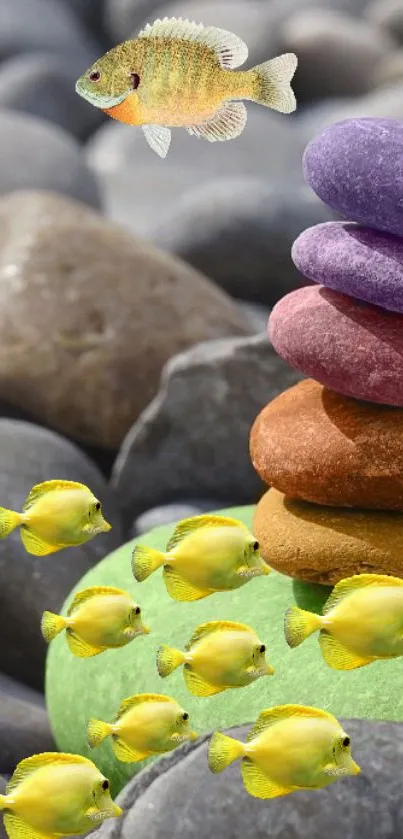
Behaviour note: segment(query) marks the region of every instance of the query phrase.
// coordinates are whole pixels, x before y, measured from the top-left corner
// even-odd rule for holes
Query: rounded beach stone
[[[293,498],[325,505],[356,507],[371,509],[403,511],[403,410],[377,405],[342,396],[325,388],[314,380],[304,380],[275,397],[258,415],[252,427],[250,437],[250,451],[253,464],[262,481]]]
[[[365,14],[368,20],[385,30],[397,40],[403,44],[403,5],[401,0],[377,0],[369,4]]]
[[[299,235],[292,247],[291,256],[296,266],[304,276],[334,290],[393,311],[403,312],[403,239],[392,235],[348,222],[330,222],[319,224],[307,229]]]
[[[213,729],[223,729],[245,723],[245,715],[253,721],[264,708],[287,703],[314,705],[330,711],[338,717],[403,720],[403,695],[401,687],[401,660],[378,662],[348,674],[329,669],[323,661],[316,637],[296,650],[290,650],[285,640],[283,627],[285,611],[295,602],[293,578],[273,572],[269,576],[252,580],[235,592],[218,593],[199,601],[187,603],[173,601],[167,594],[160,571],[139,585],[133,579],[130,560],[134,542],[129,542],[110,555],[80,581],[74,591],[93,585],[113,585],[123,587],[137,598],[151,629],[150,634],[119,650],[111,650],[84,662],[71,654],[62,634],[51,643],[47,662],[46,697],[52,729],[59,749],[89,756],[111,781],[114,794],[121,789],[130,777],[139,772],[144,763],[125,764],[116,760],[108,739],[98,749],[89,750],[86,734],[89,717],[112,721],[121,701],[134,693],[152,692],[165,693],[176,698],[188,712],[195,731],[202,736]],[[155,659],[157,649],[162,642],[182,649],[194,629],[200,624],[211,620],[240,620],[254,628],[267,646],[269,659],[276,671],[273,677],[260,679],[247,688],[226,691],[210,699],[193,697],[186,689],[181,667],[165,680],[158,675]],[[172,526],[163,526],[140,536],[140,542],[163,551],[173,531]],[[215,512],[233,516],[251,527],[254,507],[237,507]],[[240,795],[239,765],[229,771]],[[403,567],[403,526],[401,540],[397,555]],[[183,795],[179,785],[178,812],[183,808]],[[75,593],[71,592],[63,608],[63,614]],[[300,583],[309,593],[314,586]],[[164,837],[171,834],[164,821]],[[219,791],[220,779],[216,778],[215,790]],[[217,823],[211,835],[217,835]],[[223,772],[222,783],[229,776]]]
[[[309,286],[290,293],[280,300],[273,309],[269,318],[269,335],[275,350],[293,367],[339,393],[360,399],[393,406],[403,406],[403,315],[383,310],[321,286]]]
[[[366,573],[387,574],[403,577],[403,514],[398,512],[359,510],[349,510],[333,507],[326,507],[292,499],[272,488],[266,492],[257,505],[253,521],[253,531],[261,546],[261,552],[268,564],[279,572],[306,582],[334,585],[340,580],[356,574]]]
[[[329,126],[307,145],[303,158],[303,168],[305,180],[319,197],[329,206],[350,220],[403,236],[403,214],[401,206],[401,197],[403,190],[403,122],[395,119],[359,118],[339,121]]]

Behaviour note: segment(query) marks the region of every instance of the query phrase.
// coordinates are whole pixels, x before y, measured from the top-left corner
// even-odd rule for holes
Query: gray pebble
[[[47,647],[41,635],[40,622],[44,610],[58,611],[75,583],[97,562],[122,543],[123,538],[114,494],[92,462],[74,445],[55,433],[29,423],[0,418],[0,505],[19,512],[31,488],[42,481],[57,479],[73,480],[86,484],[102,502],[105,517],[112,525],[112,530],[95,538],[82,546],[64,549],[53,555],[42,557],[27,553],[22,544],[18,528],[0,544],[0,577],[1,581],[0,610],[0,636],[8,641],[0,645],[0,670],[38,690],[43,690],[44,663]]]
[[[143,533],[147,533],[154,528],[159,526],[178,522],[185,519],[212,511],[223,506],[221,502],[214,500],[196,499],[193,504],[185,501],[179,501],[150,509],[137,518],[132,527],[131,532],[131,539]],[[231,506],[230,500],[225,506]]]
[[[395,51],[381,62],[374,77],[374,87],[391,87],[396,84],[403,83],[403,48]]]
[[[377,0],[369,5],[366,11],[366,16],[369,21],[381,27],[398,41],[403,44],[403,5],[402,0]]]
[[[50,751],[57,751],[51,731],[43,696],[38,692],[34,691],[22,684],[0,673],[0,771],[2,775],[6,774],[11,775],[19,762],[30,755]]]
[[[172,358],[163,369],[160,391],[134,425],[124,441],[113,470],[111,481],[121,500],[123,514],[128,525],[147,509],[168,503],[174,498],[217,498],[217,506],[223,507],[231,499],[232,504],[254,503],[262,493],[263,486],[251,464],[249,453],[249,434],[252,423],[265,404],[280,392],[303,378],[287,366],[271,347],[267,334],[250,337],[204,342]]]
[[[33,116],[5,109],[0,111],[0,195],[23,189],[37,189],[48,190],[73,197],[91,206],[99,208],[101,203],[99,188],[95,176],[88,168],[78,143],[68,134],[60,128]]]

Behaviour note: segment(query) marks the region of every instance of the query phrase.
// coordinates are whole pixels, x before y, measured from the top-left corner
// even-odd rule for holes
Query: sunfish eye
[[[259,543],[258,541],[254,541],[252,544],[252,548],[254,551],[258,551],[259,549]]]
[[[93,70],[95,71],[91,71],[88,75],[89,80],[92,82],[96,82],[100,81],[101,77],[101,71],[99,70]]]
[[[106,778],[102,783],[102,790],[107,791],[109,788],[109,782]]]
[[[266,649],[266,647],[263,643],[260,647],[260,653],[264,653]]]
[[[342,745],[344,748],[348,748],[350,745],[350,738],[349,736],[345,736],[342,741]]]
[[[182,716],[182,718],[184,721],[188,720],[189,716],[190,715],[186,712],[184,712]]]
[[[133,72],[133,73],[128,74],[131,81],[131,85],[133,90],[135,90],[139,87],[140,83],[140,77],[138,74]]]

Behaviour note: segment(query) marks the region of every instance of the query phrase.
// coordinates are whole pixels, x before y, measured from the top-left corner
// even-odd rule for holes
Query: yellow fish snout
[[[120,817],[123,813],[123,811],[117,804],[113,803],[112,814],[113,817]]]
[[[353,775],[357,775],[361,773],[361,769],[359,765],[354,761],[352,763],[352,773]]]
[[[102,528],[102,532],[108,532],[112,529],[112,525],[105,520],[104,520]]]
[[[198,734],[194,731],[192,730],[189,734],[189,739],[190,741],[194,741],[198,739]]]
[[[151,630],[149,627],[143,624],[142,625],[141,630],[142,634],[146,635],[150,634]]]
[[[275,670],[270,664],[266,663],[266,666],[264,670],[265,675],[269,675],[267,676],[273,675],[275,674]]]

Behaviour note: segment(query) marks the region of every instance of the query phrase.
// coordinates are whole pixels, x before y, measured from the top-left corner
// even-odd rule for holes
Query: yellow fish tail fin
[[[286,53],[257,66],[249,71],[252,84],[251,98],[258,103],[282,113],[290,113],[296,110],[296,101],[294,93],[291,87],[291,81],[297,67],[297,56],[292,53]]]
[[[4,539],[14,531],[16,527],[22,523],[23,517],[18,513],[8,509],[0,507],[0,539]]]
[[[241,742],[220,732],[215,732],[212,736],[209,744],[208,753],[208,764],[211,771],[215,774],[221,772],[237,759],[244,757],[245,753],[245,745]]]
[[[113,731],[113,725],[96,719],[90,719],[87,730],[87,740],[90,748],[94,748],[100,745]]]
[[[296,647],[301,644],[304,640],[316,631],[322,627],[322,616],[300,609],[299,607],[293,606],[288,609],[285,615],[284,624],[284,630],[287,643],[292,648]]]
[[[66,619],[63,617],[48,611],[44,611],[41,622],[41,631],[44,638],[47,643],[53,640],[66,626]]]
[[[176,669],[185,662],[186,658],[185,654],[179,650],[170,647],[166,645],[161,645],[157,652],[157,668],[159,675],[163,678],[167,677]]]
[[[8,804],[7,797],[8,799],[8,797],[4,795],[0,795],[0,811],[1,811],[7,808]]]
[[[141,582],[148,578],[151,574],[163,565],[166,560],[166,555],[158,550],[141,545],[136,545],[132,555],[132,571],[135,578],[138,582]]]

